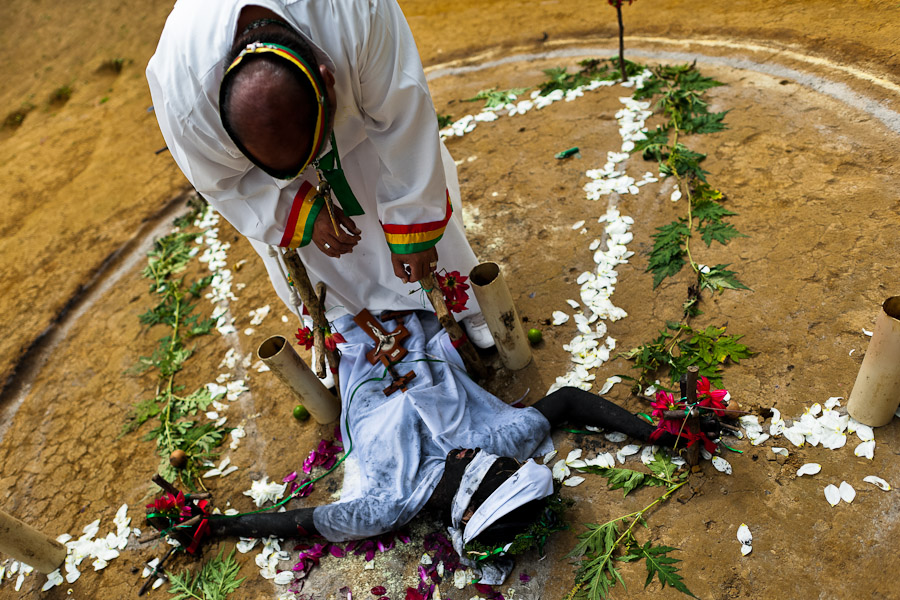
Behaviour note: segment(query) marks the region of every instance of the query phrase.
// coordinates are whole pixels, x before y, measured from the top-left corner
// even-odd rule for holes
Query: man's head
[[[270,23],[239,35],[226,60],[226,72],[220,90],[220,115],[225,130],[244,155],[262,169],[276,178],[289,179],[297,175],[317,156],[330,130],[334,103],[334,78],[324,65],[320,66],[309,44],[295,31],[285,23]]]

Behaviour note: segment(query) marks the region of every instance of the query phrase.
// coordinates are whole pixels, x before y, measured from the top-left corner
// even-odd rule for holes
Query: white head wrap
[[[490,564],[480,563],[468,559],[464,554],[464,546],[493,523],[517,508],[531,501],[549,496],[553,493],[552,471],[546,466],[537,464],[533,459],[529,459],[510,477],[505,481],[482,503],[469,520],[464,529],[460,528],[463,516],[475,492],[491,466],[499,457],[482,451],[477,454],[465,470],[451,509],[452,526],[448,528],[454,548],[459,555],[463,564],[481,572],[481,582],[490,585],[499,585],[505,580],[513,566],[512,561],[494,561]]]

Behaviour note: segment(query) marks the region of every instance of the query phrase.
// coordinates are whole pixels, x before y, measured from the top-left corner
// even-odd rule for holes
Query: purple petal
[[[298,475],[296,471],[295,471],[285,477],[282,481],[284,483],[292,482],[296,479]]]
[[[329,546],[329,551],[331,555],[337,558],[344,558],[345,554],[344,550],[338,546],[333,544]]]
[[[375,596],[384,596],[386,593],[386,588],[383,586],[376,586],[370,589],[371,593],[371,594]]]
[[[375,553],[374,549],[366,552],[365,557],[365,561],[368,562],[372,561],[374,559]]]

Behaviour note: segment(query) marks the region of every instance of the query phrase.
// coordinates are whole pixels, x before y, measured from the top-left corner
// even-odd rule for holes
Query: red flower
[[[468,299],[468,295],[464,299],[456,298],[447,298],[445,295],[445,300],[447,308],[450,312],[455,313],[463,312],[466,308],[466,300]]]
[[[333,351],[337,348],[337,344],[342,343],[346,343],[346,341],[340,333],[328,331],[325,334],[324,342],[325,346],[328,350]]]
[[[311,331],[308,327],[300,328],[295,336],[298,341],[298,345],[302,345],[308,350],[312,347],[314,343],[314,339],[313,335]]]
[[[651,403],[652,409],[651,416],[662,418],[664,411],[673,410],[685,407],[684,403],[676,402],[672,394],[662,390],[657,392],[655,400]]]
[[[726,408],[725,399],[728,392],[725,390],[720,390],[712,389],[709,380],[705,377],[701,377],[697,384],[697,394],[699,405],[703,407],[712,408],[717,416],[723,416],[722,409]]]
[[[438,284],[445,296],[459,298],[464,300],[468,298],[466,291],[470,286],[464,282],[469,278],[460,274],[459,271],[452,271],[443,275],[437,274],[437,278]]]
[[[190,516],[190,509],[186,505],[186,501],[183,493],[179,492],[176,496],[169,493],[165,493],[159,498],[153,502],[147,505],[147,508],[153,509],[153,511],[169,518],[174,518],[180,516]]]

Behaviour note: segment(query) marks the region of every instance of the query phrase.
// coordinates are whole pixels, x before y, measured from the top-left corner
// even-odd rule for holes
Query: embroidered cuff
[[[318,197],[316,188],[310,182],[304,182],[301,186],[294,198],[287,224],[280,244],[282,247],[295,248],[306,246],[311,241],[313,226],[318,215],[324,204],[324,199]]]
[[[431,248],[441,239],[452,211],[449,199],[449,193],[447,193],[445,216],[439,221],[406,225],[388,224],[381,224],[391,253],[400,254],[408,254],[420,252]]]

